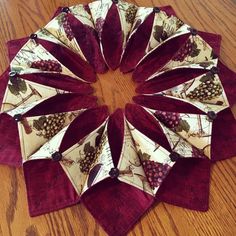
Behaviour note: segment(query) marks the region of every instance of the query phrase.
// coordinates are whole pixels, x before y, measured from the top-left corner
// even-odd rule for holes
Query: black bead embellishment
[[[71,12],[70,11],[69,7],[63,7],[62,10],[62,12],[67,13]]]
[[[15,114],[17,115],[13,115],[15,116],[13,117],[16,122],[18,122],[22,121],[22,115],[20,114]]]
[[[53,153],[51,156],[53,161],[58,162],[56,161],[61,161],[62,157],[62,154],[61,153],[57,151],[58,152]]]
[[[30,37],[30,39],[36,40],[38,36],[36,35],[38,34],[33,33],[35,34],[31,34]]]
[[[111,170],[109,172],[110,177],[113,178],[117,178],[118,177],[120,173],[118,168],[111,168]]]
[[[212,74],[218,74],[219,73],[219,69],[218,68],[214,66],[214,67],[211,68],[210,71]]]
[[[172,162],[175,162],[176,161],[181,157],[180,154],[179,154],[176,152],[171,152],[169,155],[170,158]]]
[[[153,10],[154,13],[159,13],[160,12],[160,8],[156,7],[154,7]]]
[[[190,33],[194,36],[195,36],[199,33],[198,32],[197,30],[193,28],[189,28]]]
[[[111,1],[115,4],[118,4],[118,0],[113,0]]]
[[[209,111],[207,114],[207,115],[210,120],[211,121],[215,120],[217,116],[217,114],[213,111]]]

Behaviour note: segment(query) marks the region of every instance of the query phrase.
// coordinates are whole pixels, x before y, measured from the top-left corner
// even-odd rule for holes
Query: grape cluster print
[[[62,72],[62,68],[61,64],[56,61],[57,60],[50,60],[52,59],[45,60],[41,59],[43,60],[40,60],[32,62],[31,67],[32,68],[39,69],[43,71]]]
[[[95,27],[99,37],[100,39],[101,37],[103,25],[105,21],[102,17],[100,17],[96,20],[95,25]]]
[[[134,5],[130,5],[126,11],[125,17],[126,21],[127,22],[131,24],[133,23],[137,10],[137,7]]]
[[[172,129],[178,126],[179,126],[180,122],[180,115],[179,113],[171,112],[160,111],[157,111],[156,110],[155,115],[157,118],[159,120],[169,128],[173,128]]]
[[[179,51],[177,53],[172,59],[174,61],[178,61],[183,62],[187,56],[195,57],[196,56],[200,53],[200,49],[196,48],[198,47],[195,41],[192,42],[191,39],[188,39],[186,43],[185,43],[183,47],[181,47]]]
[[[50,139],[58,133],[63,127],[65,123],[66,117],[66,113],[59,113],[57,114],[56,114],[48,116],[42,116],[38,119],[33,121],[33,127],[38,131],[40,131],[40,135],[47,139]]]
[[[193,91],[190,92],[187,96],[189,99],[198,100],[200,101],[211,100],[221,95],[223,91],[222,87],[220,83],[215,81],[214,76],[209,73],[201,78],[200,81],[201,81],[200,85],[196,87]]]
[[[69,40],[70,41],[72,41],[74,37],[74,34],[70,25],[68,18],[68,14],[65,14],[62,18],[61,20],[62,24],[63,27],[67,37]]]
[[[106,142],[106,134],[102,134],[104,127],[101,128],[101,129],[97,131],[99,134],[97,137],[95,142],[95,146],[92,146],[90,142],[86,143],[84,146],[84,156],[79,162],[80,167],[80,171],[85,174],[88,174],[92,166],[99,156],[101,155],[102,151],[103,148]]]
[[[82,173],[87,174],[89,173],[90,169],[96,158],[96,149],[92,146],[90,146],[90,143],[87,143],[84,148],[84,151],[85,155],[83,159],[79,161],[80,170]]]
[[[152,160],[146,160],[142,162],[142,163],[147,179],[152,189],[156,188],[154,187],[159,187],[167,175],[169,171],[172,168],[169,165],[165,163],[166,164],[159,163]]]

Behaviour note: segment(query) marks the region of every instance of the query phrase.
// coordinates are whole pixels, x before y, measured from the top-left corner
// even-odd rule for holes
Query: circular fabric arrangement
[[[142,215],[154,204],[161,201],[195,210],[207,211],[208,207],[210,168],[212,162],[236,156],[236,131],[235,120],[230,108],[236,103],[236,75],[225,66],[219,59],[221,37],[215,34],[198,31],[178,18],[171,7],[141,7],[119,0],[104,0],[93,2],[87,5],[77,5],[70,7],[59,8],[49,23],[29,37],[8,42],[10,65],[0,80],[1,96],[0,130],[3,135],[0,150],[0,163],[23,168],[28,197],[29,211],[31,216],[35,216],[53,211],[81,202],[104,228],[109,235],[124,235]],[[133,98],[134,104],[127,104],[124,110],[118,108],[113,114],[109,114],[107,106],[98,106],[96,97],[92,96],[93,90],[90,84],[96,81],[96,73],[104,73],[109,69],[114,70],[118,68],[124,73],[132,73],[133,80],[139,83],[136,91],[139,95]]]

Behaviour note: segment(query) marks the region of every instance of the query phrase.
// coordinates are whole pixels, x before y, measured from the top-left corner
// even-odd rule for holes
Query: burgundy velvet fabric
[[[200,31],[198,31],[198,35],[202,37],[212,48],[215,54],[215,55],[219,56],[220,54],[221,41],[222,39],[221,35],[213,33],[206,32]]]
[[[181,207],[188,208],[194,210],[203,211],[207,211],[209,207],[209,196],[210,174],[210,168],[211,164],[209,160],[203,159],[192,158],[190,159],[179,159],[171,170],[163,183],[157,193],[156,198],[157,202],[162,201],[174,205]]]
[[[170,152],[171,152],[171,148],[167,139],[162,130],[160,126],[154,117],[144,110],[141,106],[133,104],[127,104],[125,110],[125,115],[127,120],[138,130],[149,138],[157,143],[163,147]]]
[[[43,101],[25,113],[23,116],[26,117],[51,114],[63,112],[77,110],[91,108],[97,106],[97,98],[93,96],[82,96],[75,93],[70,93],[66,94],[59,94],[49,98]]]
[[[54,162],[51,160],[35,160],[27,162],[23,165],[24,174],[27,193],[28,204],[30,216],[35,216],[54,211],[76,204],[80,200],[78,195],[64,171],[58,162]]]
[[[211,153],[212,161],[217,161],[234,157],[236,156],[236,121],[233,115],[231,110],[229,108],[224,110],[217,114],[217,118],[215,119],[213,123],[212,134],[212,141],[211,146],[212,144]]]
[[[24,38],[18,39],[8,41],[7,43],[8,53],[9,61],[11,62],[19,51],[29,39],[28,37]]]
[[[135,68],[135,67],[141,59],[145,55],[145,51],[147,47],[150,37],[152,31],[153,23],[155,17],[155,13],[153,11],[137,29],[137,30],[128,41],[123,55],[121,64],[120,68],[121,72],[125,73],[129,72]]]
[[[17,139],[18,135],[18,131],[17,124],[16,122],[12,122],[12,117],[4,113],[0,113],[0,136],[1,140],[0,149],[0,164],[4,164],[16,167],[21,166],[21,156],[19,139]],[[8,78],[9,68],[1,75],[0,80],[0,102],[1,104],[5,93],[5,91],[8,82]]]
[[[82,79],[88,82],[95,82],[96,80],[96,75],[92,67],[77,54],[68,49],[67,48],[55,43],[41,39],[37,39],[36,41],[41,45],[55,57],[59,62],[65,66],[70,70],[76,75]],[[29,39],[28,37],[26,38],[19,39],[17,40],[13,40],[8,42],[8,46],[9,56],[10,60],[12,60],[22,47]]]
[[[190,34],[185,34],[176,37],[161,45],[148,54],[138,65],[135,69],[132,76],[133,78],[136,82],[140,82],[144,81],[164,66],[176,53],[180,48],[187,40],[188,39]]]
[[[8,82],[9,78],[8,80],[9,76],[8,75],[9,71],[9,67],[0,77],[0,103],[1,105],[4,97],[5,92]]]
[[[68,14],[68,17],[69,23],[77,42],[79,45],[84,55],[89,62],[93,67],[97,73],[104,73],[107,71],[107,67],[105,63],[100,49],[98,37],[96,31],[91,27],[84,24],[71,14]]]
[[[152,79],[140,84],[136,89],[136,92],[140,94],[151,94],[161,92],[165,90],[186,82],[199,76],[207,72],[207,70],[203,69],[183,68],[179,68],[177,69],[168,71],[155,77]]]
[[[108,12],[103,26],[101,38],[101,41],[103,52],[107,65],[113,70],[117,69],[119,67],[123,48],[122,43],[123,45],[123,36],[120,19],[116,4],[113,3]]]
[[[76,75],[82,79],[88,82],[95,82],[96,80],[96,75],[92,66],[82,59],[79,55],[75,53],[71,50],[58,44],[48,41],[40,39],[35,40],[40,44],[46,49],[62,64],[70,70]]]
[[[20,77],[26,80],[52,87],[54,88],[63,90],[76,93],[78,94],[85,95],[91,94],[93,92],[93,88],[88,84],[78,80],[75,80],[68,76],[60,74],[52,73],[36,73],[32,74],[24,74],[20,75]]]
[[[108,115],[109,115],[107,106],[104,106],[96,108],[90,109],[86,111],[79,116],[71,123],[64,136],[61,144],[59,150],[61,152],[63,152],[68,149],[79,141],[84,137],[100,126],[107,119]]]
[[[121,63],[120,68],[120,70],[124,73],[126,73],[132,71],[138,63],[143,57],[146,54],[145,51],[147,47],[152,31],[155,15],[154,11],[147,16],[147,17],[142,24],[138,27],[136,32],[131,36],[127,43],[124,54],[123,54]],[[172,15],[176,15],[172,7],[170,6],[160,7],[161,10],[166,12],[168,16]]]
[[[152,205],[154,200],[152,196],[129,185],[118,181],[117,179],[111,179],[109,178],[94,186],[90,189],[82,196],[81,200],[82,202],[90,212],[93,216],[110,236],[122,236],[126,234]]]
[[[145,107],[152,109],[157,110],[172,112],[187,113],[200,114],[204,114],[204,112],[188,103],[178,100],[167,97],[156,95],[152,96],[138,95],[140,96],[133,97],[133,101],[138,104]]]
[[[121,109],[117,109],[114,113],[110,115],[108,123],[108,139],[110,147],[113,160],[114,166],[117,166],[119,161],[123,145],[124,135],[124,123],[125,125],[124,115],[123,111]]]
[[[4,113],[0,113],[0,136],[1,140],[0,149],[0,164],[5,164],[11,166],[18,167],[22,165],[21,151],[20,146],[18,130],[17,123],[13,121],[12,117]]]
[[[231,70],[227,67],[220,61],[219,60],[218,66],[219,72],[219,76],[225,91],[227,96],[227,98],[231,107],[233,107],[236,103],[236,74],[235,72]]]

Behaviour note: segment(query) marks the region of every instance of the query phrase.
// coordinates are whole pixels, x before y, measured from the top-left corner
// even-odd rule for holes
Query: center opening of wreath
[[[97,74],[98,78],[96,82],[91,85],[94,89],[94,96],[98,96],[98,104],[101,105],[107,105],[110,111],[110,112],[114,112],[117,108],[124,108],[127,103],[131,103],[132,101],[132,97],[136,94],[135,92],[136,84],[132,79],[132,74],[130,73],[124,74],[118,69],[114,71],[110,70],[104,74]]]

